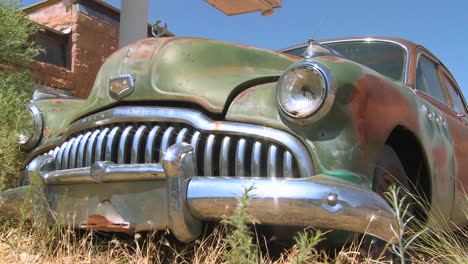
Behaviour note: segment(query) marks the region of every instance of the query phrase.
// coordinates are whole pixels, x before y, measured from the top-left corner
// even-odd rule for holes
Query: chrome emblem
[[[135,80],[132,74],[122,74],[122,75],[118,75],[111,78],[110,77],[109,86],[109,92],[111,97],[116,100],[121,100],[126,97],[130,95],[134,90],[135,86]]]

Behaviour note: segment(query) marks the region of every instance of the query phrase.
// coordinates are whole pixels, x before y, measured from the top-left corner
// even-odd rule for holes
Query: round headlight
[[[325,75],[324,70],[315,63],[307,61],[302,61],[293,65],[283,74],[279,80],[277,90],[277,98],[279,106],[284,113],[288,116],[297,119],[302,119],[310,117],[321,108],[327,96],[329,83]]]
[[[42,116],[39,109],[33,105],[29,105],[28,107],[30,115],[22,122],[23,128],[20,130],[18,142],[24,149],[30,149],[35,146],[39,142],[42,132],[42,127],[43,123]]]

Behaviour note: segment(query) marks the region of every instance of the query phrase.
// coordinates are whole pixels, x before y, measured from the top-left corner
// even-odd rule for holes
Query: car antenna
[[[328,16],[325,16],[321,21],[315,28],[314,30],[308,39],[308,45],[304,52],[303,56],[305,59],[309,59],[315,57],[332,53],[329,49],[322,46],[316,42],[315,42],[313,38],[318,31],[321,27],[322,24],[327,20]]]
[[[328,18],[328,16],[325,16],[321,21],[315,28],[309,38],[308,39],[310,44],[311,41],[314,42],[313,37],[314,37],[317,32],[318,34],[318,32],[322,25]]]

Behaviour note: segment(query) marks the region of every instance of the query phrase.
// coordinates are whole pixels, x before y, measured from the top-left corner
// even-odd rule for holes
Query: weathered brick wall
[[[76,88],[76,95],[80,97],[87,97],[93,85],[96,76],[99,69],[107,57],[112,53],[118,49],[118,29],[107,23],[88,16],[79,12],[75,12],[76,20],[72,28],[72,82]]]
[[[73,94],[79,97],[86,98],[89,94],[98,71],[102,64],[109,55],[118,49],[118,28],[97,19],[84,14],[76,10],[75,6],[67,12],[61,2],[59,2],[28,14],[28,18],[38,23],[60,31],[68,27],[72,29],[70,38],[71,60],[71,67],[70,71],[53,65],[37,62],[33,62],[31,66],[34,75],[39,83],[44,83],[49,85],[68,88],[74,91]]]

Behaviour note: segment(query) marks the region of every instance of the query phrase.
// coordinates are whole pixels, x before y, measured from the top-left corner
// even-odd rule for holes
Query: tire
[[[403,166],[398,156],[391,146],[385,144],[381,153],[377,158],[376,165],[374,172],[372,181],[372,185],[373,191],[377,193],[381,196],[385,198],[385,194],[389,189],[390,185],[395,185],[401,188],[401,193],[403,194],[409,191],[410,189],[409,181]]]
[[[387,198],[385,194],[389,189],[393,185],[400,188],[398,198],[401,199],[410,191],[410,183],[402,163],[398,156],[392,147],[385,144],[381,152],[377,157],[376,164],[372,180],[372,189],[389,203],[390,202]],[[389,251],[389,245],[384,241],[371,236],[365,235],[362,241],[361,247],[361,251],[365,256],[369,256],[373,258],[384,257],[396,261],[396,256]],[[408,211],[411,215],[413,212],[410,196],[406,196],[405,202],[410,204]]]

